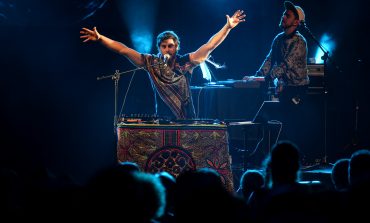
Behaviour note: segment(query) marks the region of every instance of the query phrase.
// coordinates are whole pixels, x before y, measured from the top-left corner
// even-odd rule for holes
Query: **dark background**
[[[114,82],[109,79],[97,81],[98,76],[113,74],[117,70],[123,71],[135,68],[127,60],[94,43],[82,43],[79,37],[80,28],[97,26],[100,32],[132,47],[129,31],[122,9],[129,1],[83,1],[4,1],[0,2],[0,63],[1,127],[0,158],[1,166],[10,167],[26,174],[41,166],[46,166],[55,171],[68,174],[78,181],[83,182],[99,169],[116,161],[115,135],[113,130],[114,102]],[[367,87],[369,80],[369,43],[367,34],[369,18],[365,2],[360,0],[344,1],[330,0],[312,1],[294,1],[305,10],[307,23],[312,33],[319,37],[325,32],[330,34],[337,44],[326,69],[328,94],[327,113],[327,158],[331,162],[348,155],[358,148],[369,148],[369,103]],[[149,1],[139,0],[139,4],[143,7],[148,3],[155,4],[157,10],[153,18],[133,17],[137,19],[149,19],[154,26],[154,36],[166,29],[174,30],[181,38],[181,54],[194,51],[224,25],[226,13],[230,15],[237,9],[244,9],[247,15],[247,21],[231,31],[230,36],[211,54],[217,63],[228,65],[226,69],[217,70],[210,66],[217,80],[237,79],[254,74],[268,52],[272,39],[280,30],[278,26],[283,9],[283,1],[253,0],[205,0],[169,1],[165,0]],[[123,113],[131,113],[154,114],[153,93],[146,72],[137,71],[129,91]],[[254,112],[250,106],[258,106],[247,98],[237,97],[224,99],[233,104],[225,107],[231,114],[244,110]],[[119,82],[119,111],[132,74],[122,76]],[[309,57],[314,57],[317,46],[302,30],[308,41]],[[200,78],[201,72],[196,68],[192,85],[202,85],[205,81]],[[259,97],[260,92],[249,93],[250,98]],[[151,52],[157,53],[154,47]]]

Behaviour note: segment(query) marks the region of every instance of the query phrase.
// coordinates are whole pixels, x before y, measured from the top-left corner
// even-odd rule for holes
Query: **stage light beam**
[[[329,52],[329,56],[335,49],[336,45],[336,43],[333,38],[326,33],[324,33],[321,38],[320,41],[320,43],[327,52]],[[322,60],[322,56],[324,56],[324,52],[318,47],[316,51],[315,60],[317,64],[321,64],[325,62]]]
[[[153,35],[158,4],[159,0],[153,0],[149,1],[143,0],[129,0],[127,1],[119,1],[119,5],[122,17],[122,18],[127,26],[130,33],[130,37],[133,44],[133,48],[139,52],[144,53],[150,53],[152,49],[153,41]]]

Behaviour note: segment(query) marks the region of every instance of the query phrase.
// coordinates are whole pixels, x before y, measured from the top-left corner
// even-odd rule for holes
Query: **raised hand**
[[[81,36],[79,37],[82,39],[84,39],[83,42],[94,41],[98,41],[100,39],[100,35],[95,26],[92,30],[86,28],[82,28],[82,30],[80,32]]]
[[[234,28],[236,26],[240,23],[245,21],[245,19],[246,15],[245,15],[243,10],[237,10],[233,15],[231,18],[229,15],[226,15],[228,24],[230,28]]]

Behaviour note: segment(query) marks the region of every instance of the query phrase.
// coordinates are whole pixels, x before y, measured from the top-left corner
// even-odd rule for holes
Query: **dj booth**
[[[166,171],[176,177],[182,172],[188,170],[193,170],[205,167],[214,169],[220,174],[223,182],[228,190],[233,191],[233,179],[231,169],[231,159],[229,153],[227,126],[223,124],[204,123],[200,122],[196,122],[188,124],[169,123],[167,124],[143,123],[119,123],[117,130],[118,138],[117,151],[118,161],[132,161],[138,164],[143,171],[153,173]]]

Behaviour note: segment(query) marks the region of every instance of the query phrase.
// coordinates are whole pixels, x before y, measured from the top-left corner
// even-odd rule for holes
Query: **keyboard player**
[[[298,28],[305,21],[305,14],[302,8],[289,1],[284,1],[284,7],[285,9],[282,14],[279,26],[283,31],[275,36],[272,42],[270,50],[262,64],[254,76],[260,76],[265,78],[265,82],[272,83],[275,87],[275,94],[279,101],[279,109],[272,111],[273,117],[277,117],[285,125],[280,139],[286,139],[291,140],[300,146],[304,145],[307,138],[305,126],[309,121],[307,117],[307,107],[302,107],[305,101],[306,93],[309,83],[309,79],[307,69],[307,43],[305,38],[299,33]],[[242,79],[247,80],[251,77],[247,76]]]
[[[275,92],[278,97],[280,102],[287,105],[298,104],[302,102],[309,83],[309,79],[307,69],[307,43],[305,38],[296,30],[304,19],[305,21],[305,15],[302,8],[286,0],[284,3],[285,10],[282,15],[279,26],[283,29],[283,32],[277,34],[272,43],[270,51],[255,75],[265,77],[266,82],[273,83],[275,87]],[[251,77],[247,76],[242,79],[247,80]]]

